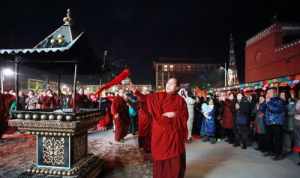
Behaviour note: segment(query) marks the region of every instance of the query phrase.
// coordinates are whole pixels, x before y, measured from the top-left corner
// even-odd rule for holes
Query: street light
[[[1,93],[5,92],[4,91],[4,84],[5,76],[13,76],[14,75],[14,71],[12,69],[8,68],[3,68],[1,71]]]

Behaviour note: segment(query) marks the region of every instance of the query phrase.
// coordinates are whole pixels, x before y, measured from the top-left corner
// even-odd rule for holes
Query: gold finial
[[[71,13],[70,9],[67,9],[67,13],[66,17],[63,18],[64,24],[65,25],[71,25],[72,18],[71,17]]]

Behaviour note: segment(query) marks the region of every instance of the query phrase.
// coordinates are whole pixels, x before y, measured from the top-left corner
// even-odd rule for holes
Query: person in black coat
[[[236,113],[235,121],[236,129],[235,137],[236,137],[234,146],[240,146],[241,143],[242,145],[242,149],[246,149],[247,147],[247,143],[249,135],[250,125],[250,121],[251,105],[249,101],[248,101],[246,97],[244,97],[242,93],[238,93],[237,96],[237,101],[235,105]]]

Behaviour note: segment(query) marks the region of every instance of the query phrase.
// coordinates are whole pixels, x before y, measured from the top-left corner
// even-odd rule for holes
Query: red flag
[[[130,74],[130,73],[129,69],[124,69],[121,73],[117,75],[114,79],[107,83],[102,86],[103,87],[98,88],[95,94],[95,95],[99,97],[100,96],[102,91],[111,87],[115,85],[121,84],[122,80],[126,79]]]

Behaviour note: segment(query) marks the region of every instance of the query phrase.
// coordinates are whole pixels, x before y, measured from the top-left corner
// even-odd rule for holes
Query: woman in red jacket
[[[233,130],[234,126],[234,117],[235,109],[234,100],[234,96],[231,92],[228,97],[225,99],[223,107],[222,122],[222,126],[224,130],[225,134],[225,138],[226,136],[227,138],[226,142],[227,141],[232,144],[233,142],[234,144],[234,134]]]

